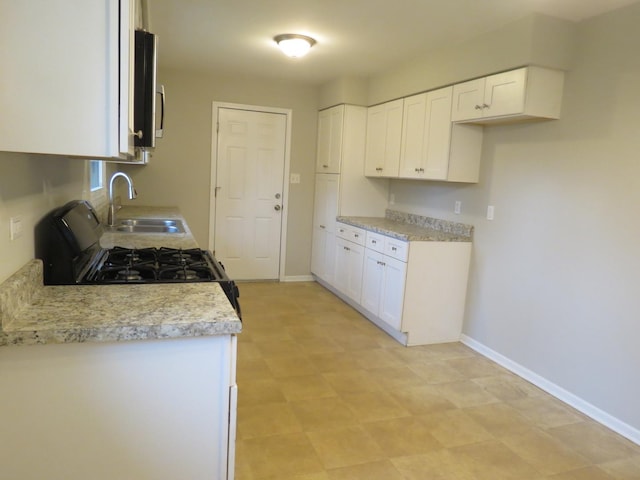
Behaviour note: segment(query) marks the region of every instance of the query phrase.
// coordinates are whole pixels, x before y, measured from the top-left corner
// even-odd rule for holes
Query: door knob
[[[276,211],[280,211],[281,210],[281,206],[279,205],[275,205],[274,208]]]
[[[276,199],[280,199],[281,198],[281,194],[280,193],[276,193],[275,196]]]

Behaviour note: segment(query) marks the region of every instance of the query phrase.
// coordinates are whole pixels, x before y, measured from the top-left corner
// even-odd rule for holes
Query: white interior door
[[[279,278],[282,219],[287,115],[229,108],[218,108],[217,165],[215,191],[215,223],[214,246],[215,255],[225,266],[230,278],[242,280]]]

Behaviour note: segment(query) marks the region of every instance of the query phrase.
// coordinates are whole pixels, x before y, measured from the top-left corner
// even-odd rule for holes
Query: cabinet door
[[[516,70],[502,73],[486,77],[484,91],[484,104],[487,107],[483,109],[483,117],[495,117],[520,113],[524,111],[526,76],[526,67]]]
[[[315,195],[313,228],[312,259],[311,271],[330,284],[333,284],[335,260],[334,256],[335,246],[335,233],[338,204],[339,175],[333,174],[317,174]]]
[[[380,303],[380,296],[382,289],[382,284],[384,276],[384,263],[383,261],[384,255],[366,248],[364,252],[364,262],[361,300],[360,304],[367,310],[376,315],[378,315]]]
[[[404,100],[400,99],[386,104],[386,114],[387,118],[386,129],[386,139],[384,168],[383,172],[385,177],[397,177],[399,173],[400,156],[402,139],[403,102]]]
[[[120,14],[118,0],[77,0],[64,2],[36,2],[32,1],[4,2],[0,19],[0,64],[2,68],[3,85],[0,89],[0,150],[88,157],[116,157],[119,153],[119,70]]]
[[[422,173],[419,169],[423,168],[423,148],[426,130],[425,129],[427,94],[425,93],[405,98],[403,109],[402,135],[400,165],[399,170],[399,176],[403,178],[420,178]]]
[[[385,104],[368,108],[367,117],[366,152],[365,155],[365,176],[382,176],[384,166],[385,144],[386,117]]]
[[[485,85],[485,79],[482,78],[457,84],[453,86],[453,96],[452,121],[461,121],[481,118],[483,109]]]
[[[394,101],[368,108],[365,166],[365,176],[397,177],[399,172],[400,156],[402,137],[402,121],[403,99]]]
[[[364,247],[341,238],[336,237],[335,256],[334,287],[341,292],[356,302],[360,302],[362,287],[364,252]]]
[[[380,298],[379,317],[385,322],[396,330],[401,331],[402,316],[404,301],[404,294],[407,264],[387,256],[383,257],[383,276],[380,294]]]
[[[356,302],[359,303],[361,299],[363,274],[364,258],[364,246],[352,243],[349,245],[348,266],[348,272],[346,288],[346,295]]]
[[[424,163],[422,170],[422,177],[426,179],[443,180],[448,179],[448,172],[450,156],[451,134],[452,126],[451,115],[453,88],[449,87],[428,93],[426,101],[426,113],[424,150],[422,156]]]
[[[344,105],[341,105],[319,112],[318,123],[318,142],[317,153],[316,172],[321,173],[339,173],[342,155],[342,141],[344,117]]]

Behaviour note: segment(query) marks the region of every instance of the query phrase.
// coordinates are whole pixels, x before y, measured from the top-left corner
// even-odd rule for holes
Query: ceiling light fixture
[[[294,58],[302,57],[307,54],[309,50],[316,42],[313,38],[304,35],[296,34],[281,34],[274,37],[274,40],[285,55]]]

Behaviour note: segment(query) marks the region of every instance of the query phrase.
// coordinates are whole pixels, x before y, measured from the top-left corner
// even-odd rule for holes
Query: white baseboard
[[[550,381],[479,342],[463,334],[459,340],[464,344],[479,353],[540,388],[555,397],[605,426],[635,443],[640,445],[640,431],[596,407],[577,396]]]
[[[283,282],[304,282],[315,281],[314,277],[311,275],[301,275],[299,276],[286,276],[281,278],[280,281]]]

